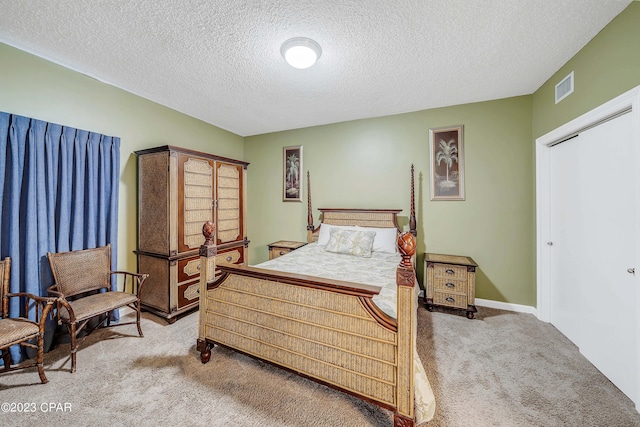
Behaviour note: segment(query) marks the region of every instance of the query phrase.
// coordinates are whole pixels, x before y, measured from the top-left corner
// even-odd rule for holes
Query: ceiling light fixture
[[[295,37],[284,42],[281,47],[281,54],[292,67],[300,69],[305,69],[311,67],[321,57],[322,50],[319,44],[313,40],[305,37]]]

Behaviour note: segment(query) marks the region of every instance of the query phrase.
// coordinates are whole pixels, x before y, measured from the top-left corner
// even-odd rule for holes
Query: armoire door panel
[[[214,220],[213,204],[214,168],[214,161],[191,155],[178,153],[178,188],[179,212],[182,212],[182,219],[178,221],[178,249],[179,253],[185,252],[199,248],[204,240],[202,234],[202,226],[205,222]]]
[[[167,237],[170,235],[169,224],[170,194],[169,163],[169,158],[166,152],[160,152],[138,157],[138,169],[145,172],[138,175],[138,223],[142,225],[138,227],[138,249],[145,252],[170,255],[170,243]]]
[[[243,169],[241,165],[236,165],[223,162],[217,162],[216,169],[216,194],[217,216],[216,220],[217,242],[219,244],[243,240],[244,238],[242,218],[243,210],[243,190],[242,185]]]

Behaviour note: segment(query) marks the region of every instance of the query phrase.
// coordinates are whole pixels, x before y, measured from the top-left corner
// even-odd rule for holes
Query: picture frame
[[[465,200],[464,177],[464,164],[463,125],[434,128],[429,129],[430,164],[431,168],[430,180],[431,194],[431,200]]]
[[[283,147],[283,201],[288,202],[302,202],[303,176],[303,146],[299,145],[300,146],[289,146]]]

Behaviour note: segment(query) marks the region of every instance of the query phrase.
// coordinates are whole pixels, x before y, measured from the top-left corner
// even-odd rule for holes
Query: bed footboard
[[[415,274],[411,265],[401,265],[398,270],[398,319],[392,319],[376,307],[371,298],[381,290],[377,287],[242,266],[218,266],[222,274],[213,282],[215,246],[205,244],[201,249],[201,275],[198,349],[204,364],[210,359],[212,345],[222,345],[288,369],[309,378],[394,411],[394,425],[399,426],[414,426],[413,389],[413,355],[415,344],[415,317],[414,292]]]

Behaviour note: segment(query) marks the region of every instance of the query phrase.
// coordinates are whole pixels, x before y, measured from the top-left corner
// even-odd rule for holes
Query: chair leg
[[[70,337],[70,348],[71,360],[72,364],[71,369],[71,373],[74,373],[76,370],[76,352],[77,348],[76,343],[76,324],[71,322],[68,326]]]
[[[40,379],[43,384],[47,384],[48,380],[45,375],[44,370],[43,364],[44,342],[44,334],[42,333],[38,336],[37,345],[38,345],[37,352],[37,367]]]
[[[12,360],[9,347],[4,350],[2,350],[2,356],[4,363],[4,370],[7,371],[10,369],[11,364]]]
[[[144,337],[141,327],[141,322],[140,324],[141,318],[141,310],[140,303],[139,301],[136,305],[136,311],[137,327],[139,334],[140,337]]]

